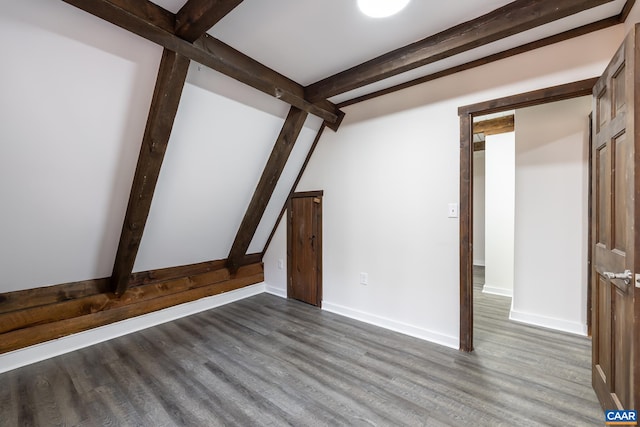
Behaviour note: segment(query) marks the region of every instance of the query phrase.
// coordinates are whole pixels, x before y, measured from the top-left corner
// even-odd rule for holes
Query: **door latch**
[[[625,283],[630,284],[630,283],[633,278],[633,274],[630,270],[626,269],[623,273],[603,272],[603,276],[610,280],[615,279],[620,279],[625,281]],[[640,275],[636,275],[636,287],[640,287],[640,285],[638,281],[640,277]]]

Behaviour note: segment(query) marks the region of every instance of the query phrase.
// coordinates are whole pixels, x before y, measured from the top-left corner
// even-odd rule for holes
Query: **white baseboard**
[[[282,298],[287,298],[287,290],[267,284],[266,284],[265,288],[265,292]]]
[[[484,260],[480,261],[481,260],[475,261],[474,259],[473,264],[475,266],[485,267],[485,262]]]
[[[334,313],[377,326],[407,335],[455,349],[459,349],[459,337],[455,336],[450,336],[386,318],[375,315],[328,302],[322,301],[322,309]]]
[[[587,332],[588,332],[586,324],[559,319],[552,318],[530,313],[521,312],[511,309],[508,319],[522,323],[556,330],[569,333],[583,336],[587,336]]]
[[[511,289],[506,289],[489,285],[485,283],[482,292],[487,294],[503,296],[508,297],[513,297],[513,290]]]
[[[180,318],[227,304],[265,292],[265,282],[257,284],[179,305],[92,329],[10,352],[0,355],[0,373],[21,367],[118,337]]]

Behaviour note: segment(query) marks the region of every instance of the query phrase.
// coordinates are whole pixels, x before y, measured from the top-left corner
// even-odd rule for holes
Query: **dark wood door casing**
[[[287,238],[287,292],[288,298],[293,298],[320,307],[322,300],[322,190],[313,192],[295,193],[290,197],[288,205]]]

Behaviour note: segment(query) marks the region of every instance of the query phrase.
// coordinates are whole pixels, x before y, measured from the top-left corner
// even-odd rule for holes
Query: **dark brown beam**
[[[304,96],[304,89],[301,85],[269,68],[207,34],[201,37],[193,43],[184,40],[173,33],[173,26],[166,28],[168,11],[146,0],[131,2],[120,0],[62,0],[68,3],[175,52],[270,95],[311,114],[315,115],[332,124],[337,123],[342,114],[336,106],[328,101],[322,100],[312,103],[307,101]]]
[[[135,260],[150,208],[157,181],[177,111],[190,62],[187,58],[169,50],[164,49],[144,135],[129,199],[127,210],[121,234],[111,279],[114,292],[118,295],[123,294],[128,287]]]
[[[384,89],[351,99],[338,104],[338,108],[341,108],[381,96],[454,74],[527,52],[543,47],[557,43],[616,25],[620,24],[618,16],[615,16],[592,23],[555,35],[551,36],[514,48],[457,66],[453,67]]]
[[[473,123],[473,134],[482,133],[486,135],[492,135],[509,132],[513,132],[515,127],[515,119],[513,113],[512,115],[494,118]]]
[[[241,224],[227,259],[227,266],[231,271],[235,271],[244,257],[279,179],[301,130],[307,117],[307,113],[292,106],[278,137]]]
[[[200,37],[242,2],[242,0],[188,0],[186,4],[177,12],[175,19],[176,23],[175,30],[175,34],[188,41],[192,42]]]
[[[327,124],[323,122],[308,152],[304,162],[299,172],[295,181],[292,185],[287,198],[284,202],[279,215],[275,223],[264,247],[262,253],[262,258],[263,258],[276,232],[278,226],[287,208],[289,198],[294,194],[297,187],[316,148]]]
[[[627,0],[618,18],[620,23],[624,23],[626,20],[629,14],[635,3],[635,0]]]
[[[383,55],[312,84],[305,89],[306,99],[313,100],[326,99],[446,58],[493,42],[557,20],[588,9],[607,3],[612,0],[517,0],[487,14]]]

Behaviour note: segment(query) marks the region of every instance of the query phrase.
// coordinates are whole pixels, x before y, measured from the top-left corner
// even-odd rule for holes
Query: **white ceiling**
[[[390,18],[374,19],[360,13],[354,0],[245,0],[209,31],[211,35],[284,75],[305,86],[385,53],[487,13],[510,2],[506,0],[450,0],[445,2],[430,0],[412,0],[402,12]],[[616,0],[599,7],[485,46],[391,78],[330,99],[336,103],[492,54],[618,14],[626,0]],[[186,0],[154,0],[157,4],[176,13]]]

